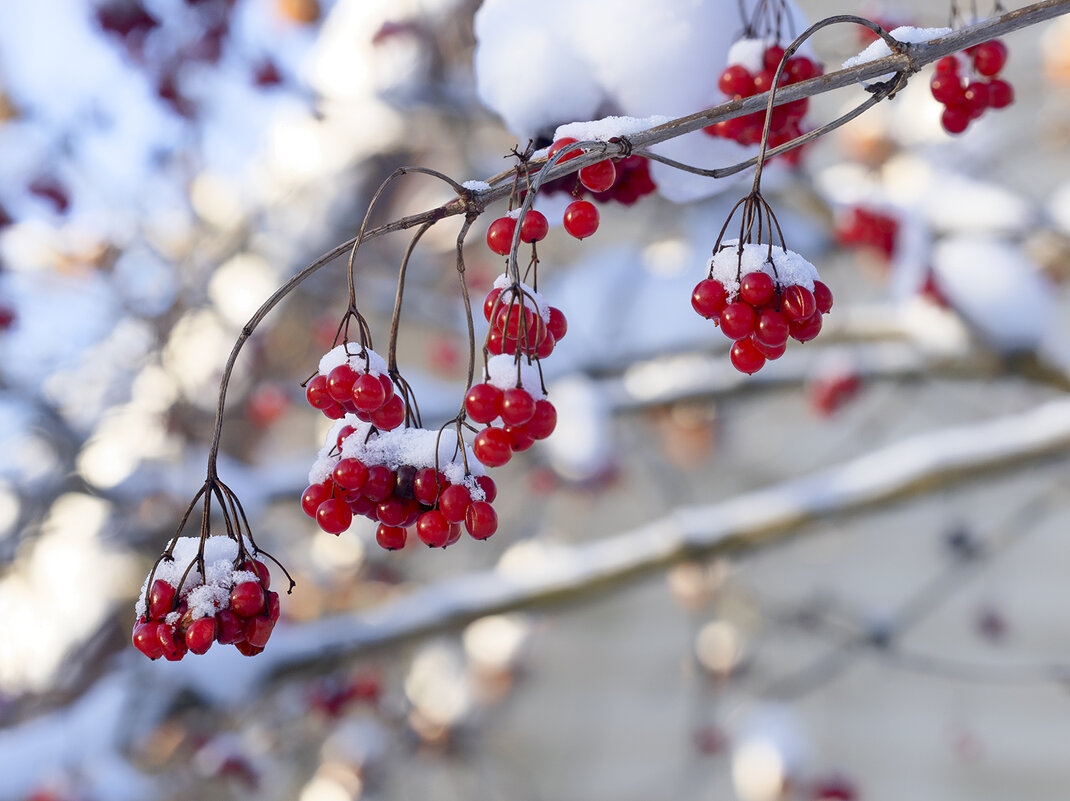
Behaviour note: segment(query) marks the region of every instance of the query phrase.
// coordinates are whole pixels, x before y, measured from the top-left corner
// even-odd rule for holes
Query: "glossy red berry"
[[[191,652],[200,655],[206,653],[215,640],[217,624],[215,617],[202,617],[192,622],[188,628],[185,635],[186,644]]]
[[[135,625],[132,636],[133,645],[151,660],[155,660],[163,656],[163,647],[158,635],[158,629],[159,623],[151,621],[146,622],[142,621]]]
[[[497,514],[489,502],[476,501],[470,504],[466,512],[464,523],[466,528],[471,536],[476,539],[486,539],[497,531]]]
[[[815,76],[817,73],[815,63],[808,58],[799,56],[789,59],[785,67],[785,70],[789,77],[789,83],[797,83]]]
[[[747,337],[734,342],[730,352],[730,359],[733,366],[740,371],[749,374],[755,373],[764,366],[766,359],[765,355],[757,348],[751,338]]]
[[[157,625],[157,636],[161,646],[164,658],[168,661],[178,661],[189,651],[181,632],[175,630],[172,626],[162,623]]]
[[[397,550],[403,548],[406,542],[407,536],[406,529],[401,527],[393,527],[380,524],[377,529],[376,534],[376,539],[379,546],[387,550]]]
[[[547,236],[549,229],[549,225],[545,215],[534,209],[530,209],[525,215],[521,224],[521,233],[520,238],[522,242],[529,243],[537,242],[542,240]]]
[[[934,70],[938,73],[945,73],[957,75],[960,68],[958,60],[954,55],[943,57],[936,62]]]
[[[317,523],[323,531],[333,534],[339,534],[349,528],[352,521],[352,513],[349,507],[343,500],[336,498],[329,498],[321,503],[317,509],[316,516]]]
[[[720,313],[720,321],[722,332],[731,339],[740,339],[747,336],[753,332],[756,320],[756,316],[753,307],[744,302],[736,301],[725,306]]]
[[[990,106],[995,109],[1001,109],[1006,107],[1013,103],[1014,99],[1014,91],[1012,86],[1005,81],[998,79],[992,79],[988,84]]]
[[[775,310],[767,309],[758,316],[754,331],[754,338],[763,344],[772,347],[776,347],[786,342],[789,336],[789,321],[783,314]]]
[[[784,289],[781,298],[780,310],[789,321],[801,320],[809,317],[814,314],[817,308],[813,293],[805,287],[800,285],[790,285]]]
[[[533,444],[535,440],[528,432],[524,424],[512,426],[508,425],[504,429],[509,438],[510,446],[513,452],[521,452],[530,448]]]
[[[816,338],[822,327],[822,315],[816,311],[808,318],[793,321],[789,324],[791,337],[800,342],[806,342]]]
[[[516,226],[516,219],[511,217],[502,217],[493,221],[488,228],[486,238],[488,247],[494,252],[500,255],[509,255],[512,241]]]
[[[741,300],[755,307],[762,306],[772,300],[775,294],[775,283],[771,276],[763,272],[751,272],[744,275],[741,280],[739,294]]]
[[[536,440],[541,440],[550,436],[555,428],[557,421],[556,409],[550,401],[545,399],[541,399],[536,402],[532,417],[525,425],[526,433]]]
[[[216,640],[221,644],[232,644],[245,638],[242,628],[242,622],[233,611],[229,609],[219,610],[215,617],[216,621]]]
[[[384,525],[395,527],[399,527],[403,525],[409,515],[409,509],[404,499],[393,496],[378,503],[376,509],[376,519]]]
[[[442,492],[439,498],[439,509],[447,520],[451,523],[458,523],[464,520],[466,510],[471,502],[471,496],[468,489],[462,485],[451,485]]]
[[[549,309],[549,319],[546,325],[548,330],[553,336],[555,341],[559,341],[566,335],[568,326],[566,317],[562,311],[552,305]]]
[[[989,93],[988,84],[981,82],[975,81],[968,84],[964,91],[963,96],[965,105],[969,111],[971,119],[975,119],[981,116],[984,111],[989,107]]]
[[[383,501],[390,497],[396,487],[396,480],[394,472],[386,466],[381,464],[368,467],[368,477],[363,488],[363,495],[370,500],[377,502]]]
[[[569,204],[565,211],[563,221],[565,230],[572,236],[581,240],[586,238],[595,233],[599,225],[599,211],[591,202],[583,200],[576,200]]]
[[[153,620],[160,620],[173,610],[176,592],[175,587],[162,579],[155,579],[150,589],[148,599],[148,617]]]
[[[932,80],[930,85],[932,94],[935,99],[943,104],[948,105],[961,102],[963,98],[964,89],[961,81],[957,75],[949,73],[939,73]]]
[[[833,296],[831,291],[827,285],[820,281],[815,281],[813,292],[817,309],[820,313],[825,314],[829,312],[833,305]]]
[[[333,405],[336,403],[329,393],[327,387],[327,378],[322,375],[317,375],[310,380],[306,386],[306,398],[313,407],[321,410]]]
[[[495,386],[487,383],[480,383],[472,386],[465,398],[465,411],[470,419],[478,423],[489,423],[500,415],[503,395],[502,390]]]
[[[726,302],[726,293],[722,283],[714,279],[708,278],[699,282],[694,288],[691,300],[693,308],[701,316],[708,319],[718,318]]]
[[[247,620],[243,625],[243,630],[247,643],[252,646],[262,648],[267,644],[274,625],[266,616],[261,615],[257,615]]]
[[[363,487],[368,477],[368,469],[360,460],[353,458],[347,458],[339,461],[335,467],[332,475],[335,484],[342,489],[354,491],[359,490]]]
[[[763,58],[763,65],[766,70],[772,71],[776,70],[785,53],[785,49],[777,45],[772,45],[766,49]]]
[[[547,154],[547,158],[551,159],[561,150],[579,141],[571,137],[562,137],[554,142],[550,147]],[[559,163],[575,158],[583,154],[580,149],[572,149],[564,154]]]
[[[489,322],[496,309],[497,301],[503,290],[496,287],[489,292],[485,299],[483,307],[484,318]]]
[[[327,391],[331,398],[338,403],[345,403],[351,400],[351,394],[354,382],[358,376],[346,363],[336,367],[329,372],[326,379]]]
[[[970,120],[970,111],[964,106],[953,105],[944,109],[941,116],[941,125],[947,133],[954,134],[958,134],[964,132],[968,127]]]
[[[370,413],[374,412],[381,408],[386,401],[386,394],[383,386],[377,375],[361,374],[352,385],[351,394],[351,399],[358,411]]]
[[[405,419],[405,403],[401,396],[396,394],[380,408],[371,413],[371,421],[375,427],[381,430],[393,430],[402,424]]]
[[[440,511],[432,510],[422,514],[416,524],[417,537],[429,547],[445,547],[450,534],[450,523]]]
[[[779,358],[785,353],[787,345],[786,341],[777,346],[768,346],[756,339],[751,339],[756,349],[765,356],[767,360],[775,360]]]
[[[475,479],[477,484],[483,490],[486,502],[491,503],[497,498],[497,490],[495,482],[488,476],[480,476]]]
[[[238,617],[247,618],[260,613],[264,609],[265,597],[262,585],[257,581],[245,581],[234,586],[230,594],[230,608]]]
[[[504,430],[499,428],[488,428],[479,432],[473,440],[473,451],[477,459],[487,467],[498,467],[508,462],[512,455],[510,439]]]
[[[721,74],[718,81],[718,86],[722,93],[730,97],[747,97],[753,93],[753,77],[744,65],[734,64],[728,66]]]
[[[501,416],[506,425],[521,425],[527,422],[534,415],[536,402],[534,398],[523,388],[509,388],[502,393],[501,408]]]
[[[608,158],[591,165],[581,168],[578,173],[581,184],[592,192],[604,192],[609,190],[613,185],[616,179],[616,170],[613,162]]]

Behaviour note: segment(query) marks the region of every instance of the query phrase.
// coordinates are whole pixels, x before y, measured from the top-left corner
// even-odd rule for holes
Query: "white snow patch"
[[[796,252],[767,244],[744,244],[740,253],[737,240],[722,242],[722,246],[708,262],[712,277],[723,285],[731,298],[739,292],[738,278],[752,272],[763,272],[773,277],[779,286],[801,285],[812,291],[816,280],[820,280],[815,266]]]
[[[743,38],[738,40],[729,48],[726,61],[727,65],[740,65],[746,68],[752,76],[764,70],[764,53],[772,43],[762,39]]]
[[[654,115],[642,118],[622,116],[611,116],[587,122],[572,122],[559,126],[555,131],[553,139],[556,141],[565,137],[570,137],[580,141],[608,141],[615,137],[626,136],[658,126],[670,121],[670,118],[662,115]]]
[[[541,294],[525,283],[519,281],[519,289],[525,306],[538,314],[545,324],[549,322],[549,305]],[[506,272],[496,277],[493,287],[502,290],[498,303],[499,308],[506,306],[514,301],[513,281]]]
[[[463,182],[461,185],[468,190],[480,192],[487,191],[492,187],[488,182],[480,180],[469,180]]]
[[[542,388],[542,382],[538,368],[534,363],[529,364],[526,359],[512,355],[503,354],[490,357],[485,372],[485,381],[490,384],[503,390],[514,388],[519,385],[537,400],[547,397]]]
[[[361,349],[359,343],[351,342],[347,344],[338,345],[321,358],[318,369],[320,374],[325,376],[336,367],[346,363],[357,373],[367,372],[373,375],[385,374],[389,371],[385,360],[370,348]]]
[[[908,44],[918,44],[941,38],[952,33],[952,28],[918,28],[910,26],[901,26],[889,32],[890,36],[897,41]],[[850,69],[891,55],[892,51],[883,39],[878,38],[858,54],[844,61],[842,65],[842,69]]]

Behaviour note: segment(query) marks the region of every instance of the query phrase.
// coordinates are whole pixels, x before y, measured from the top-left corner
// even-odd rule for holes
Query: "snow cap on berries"
[[[796,252],[767,244],[744,244],[741,256],[738,247],[738,240],[724,241],[720,249],[714,254],[709,263],[712,278],[722,283],[730,298],[739,292],[739,281],[737,277],[753,272],[763,272],[772,276],[779,286],[800,285],[813,292],[815,281],[819,280],[819,275],[814,265]]]
[[[525,283],[521,282],[519,284],[522,293],[524,305],[538,314],[542,319],[544,323],[548,323],[550,305],[543,296]],[[504,272],[496,278],[493,287],[502,290],[498,303],[499,308],[505,307],[513,301],[512,293],[513,280]]]
[[[485,382],[494,386],[504,391],[518,386],[518,368],[520,385],[535,401],[545,398],[547,394],[543,391],[541,377],[538,368],[533,364],[528,364],[526,360],[520,358],[519,365],[515,356],[503,354],[490,357],[488,361],[485,378]]]
[[[192,619],[213,616],[222,609],[228,608],[231,589],[237,584],[247,581],[259,581],[257,575],[247,570],[235,569],[234,563],[238,556],[238,541],[227,536],[210,536],[204,542],[204,563],[206,576],[202,579],[196,561],[201,539],[197,537],[182,537],[177,540],[172,551],[173,559],[160,561],[152,575],[153,581],[162,580],[177,589],[184,574],[185,579],[178,597],[187,602]],[[145,600],[149,586],[149,580],[147,576],[135,607],[136,615],[140,618],[146,615],[147,611]],[[169,615],[166,621],[172,625],[175,621]],[[252,546],[246,542],[246,548],[252,553]]]
[[[337,346],[323,356],[319,362],[319,375],[327,375],[336,367],[348,363],[349,367],[358,373],[366,372],[375,375],[388,373],[388,367],[385,360],[370,348],[362,349],[358,343],[348,342]]]

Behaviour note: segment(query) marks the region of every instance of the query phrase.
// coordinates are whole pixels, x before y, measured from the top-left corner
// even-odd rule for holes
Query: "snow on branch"
[[[462,625],[481,616],[578,598],[622,586],[630,580],[685,559],[746,551],[801,535],[806,524],[835,515],[859,511],[987,473],[994,473],[1028,462],[1065,455],[1070,446],[1070,401],[1054,401],[1023,413],[919,435],[879,449],[867,455],[823,471],[712,505],[687,507],[637,529],[588,544],[573,546],[533,545],[525,560],[510,560],[496,568],[429,584],[400,599],[359,615],[337,617],[279,630],[260,665],[269,679],[313,667],[317,669],[339,663],[365,651]]]

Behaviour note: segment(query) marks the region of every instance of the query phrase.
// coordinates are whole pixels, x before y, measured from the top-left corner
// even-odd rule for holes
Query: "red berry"
[[[378,376],[366,373],[360,375],[353,384],[351,390],[351,400],[359,411],[371,413],[381,408],[386,401],[385,392],[382,384],[379,380]]]
[[[516,219],[511,217],[502,217],[493,221],[488,228],[486,236],[487,245],[494,252],[501,255],[509,255],[516,224]]]
[[[387,373],[380,373],[378,377],[384,393],[384,404],[390,400],[394,395],[395,392],[393,383],[390,377]]]
[[[541,360],[546,358],[551,355],[556,345],[556,340],[552,334],[546,331],[540,341],[535,354],[537,358]]]
[[[557,417],[556,409],[551,402],[545,399],[536,400],[534,411],[532,416],[525,426],[526,433],[534,439],[539,440],[547,438],[556,427]]]
[[[465,515],[465,527],[473,538],[482,540],[491,536],[497,529],[497,514],[489,502],[477,501],[470,504]]]
[[[302,496],[301,504],[304,512],[310,517],[315,517],[317,509],[321,503],[331,496],[331,482],[322,484],[315,484],[308,486]]]
[[[775,283],[771,276],[763,272],[750,272],[743,276],[740,284],[739,299],[755,307],[762,306],[772,300],[775,294]]]
[[[506,425],[522,425],[532,418],[535,410],[535,400],[524,388],[509,388],[502,393],[501,408],[501,416]]]
[[[936,62],[934,70],[938,73],[945,73],[957,75],[960,69],[958,59],[953,55],[943,57]]]
[[[472,386],[465,398],[465,409],[469,418],[478,423],[488,423],[500,416],[503,395],[502,391],[496,386],[486,383],[480,383]]]
[[[175,587],[162,579],[155,579],[150,589],[148,599],[148,617],[152,620],[160,620],[173,610],[176,592]]]
[[[737,301],[726,305],[720,313],[720,322],[722,330],[730,339],[737,340],[747,336],[753,331],[756,320],[754,309],[747,303]]]
[[[456,523],[464,520],[465,512],[472,500],[469,491],[464,485],[452,485],[443,490],[439,498],[439,509],[450,523]]]
[[[777,346],[769,346],[764,344],[758,340],[751,338],[756,349],[765,356],[767,360],[775,360],[781,357],[786,350],[787,345],[786,341]]]
[[[753,79],[749,71],[743,66],[738,64],[728,65],[721,75],[718,82],[718,86],[722,93],[730,97],[736,96],[747,97],[753,93]]]
[[[163,656],[164,651],[158,633],[159,623],[142,621],[136,624],[133,630],[132,641],[135,647],[151,660],[155,660]]]
[[[484,493],[485,499],[488,503],[492,503],[497,498],[497,491],[495,482],[488,476],[478,476],[475,480]]]
[[[377,505],[377,502],[369,499],[359,492],[345,493],[342,499],[348,506],[353,516],[363,516],[371,518]]]
[[[974,81],[970,83],[966,88],[963,95],[966,107],[969,109],[971,119],[979,117],[989,105],[989,92],[987,83]]]
[[[820,281],[815,281],[813,293],[817,309],[821,314],[825,314],[829,312],[833,305],[833,296],[831,291],[827,285]]]
[[[377,543],[383,548],[387,550],[398,550],[404,547],[407,537],[407,533],[405,528],[387,526],[380,524],[377,529],[376,534]]]
[[[192,622],[186,631],[185,638],[189,650],[195,654],[205,654],[215,640],[217,624],[214,617],[202,617]]]
[[[273,623],[277,622],[281,614],[281,607],[278,593],[272,591],[266,593],[266,607],[268,619]]]
[[[597,209],[591,202],[583,200],[576,200],[569,204],[565,211],[563,221],[565,230],[572,236],[581,240],[590,236],[597,230],[599,223],[599,213]]]
[[[215,617],[216,621],[216,640],[221,644],[232,644],[244,638],[241,621],[234,612],[229,609],[219,610]]]
[[[972,57],[974,69],[983,76],[990,77],[997,75],[1002,69],[1006,62],[1008,53],[1006,46],[1000,40],[994,40],[977,45],[972,51]]]
[[[414,478],[413,491],[415,499],[426,506],[434,506],[441,490],[449,485],[443,474],[429,467],[418,470]]]
[[[460,539],[461,527],[459,523],[452,523],[450,526],[449,534],[443,547],[447,547],[450,545],[454,544]]]
[[[398,527],[402,526],[409,515],[410,510],[405,500],[394,496],[378,503],[376,510],[376,517],[379,522],[387,526]]]
[[[775,72],[775,66],[773,70],[765,69],[754,76],[754,90],[756,94],[766,92],[772,89]],[[788,79],[788,75],[782,71],[779,82],[780,86],[786,85]]]
[[[374,465],[368,468],[368,477],[363,488],[363,493],[366,498],[376,502],[384,501],[392,495],[396,485],[396,480],[394,472],[384,465]]]
[[[329,498],[321,503],[317,509],[316,520],[321,529],[328,533],[339,534],[349,528],[352,521],[352,513],[349,507],[343,500],[336,498]]]
[[[763,344],[774,348],[786,342],[789,335],[789,321],[783,314],[774,310],[765,310],[759,315],[755,325],[754,338]]]
[[[812,77],[816,74],[814,62],[805,57],[793,57],[786,62],[785,71],[788,74],[790,83],[797,83]]]
[[[346,364],[335,367],[328,373],[326,381],[328,393],[332,399],[338,403],[343,404],[351,400],[351,395],[354,383],[357,379],[357,373]]]
[[[400,394],[396,394],[380,408],[371,413],[371,423],[380,430],[393,430],[402,424],[405,419],[405,403]]]
[[[988,91],[989,105],[995,109],[1001,109],[1013,103],[1014,99],[1014,91],[1011,85],[1005,81],[998,79],[994,79],[988,82]]]
[[[157,636],[161,646],[163,657],[168,661],[177,661],[181,660],[188,650],[187,646],[181,632],[176,631],[172,626],[161,623],[157,627]]]
[[[953,105],[944,109],[941,116],[941,125],[947,133],[954,134],[958,134],[965,131],[970,121],[970,112],[965,106]]]
[[[332,475],[335,484],[342,489],[353,491],[360,490],[364,485],[368,477],[368,469],[360,460],[353,458],[347,458],[339,461],[335,467]]]
[[[521,231],[520,240],[526,243],[531,243],[543,240],[549,232],[549,226],[546,217],[540,212],[530,208],[525,215],[521,224]]]
[[[246,656],[254,656],[263,652],[264,648],[259,646],[256,646],[243,639],[234,642],[235,648],[242,654]]]
[[[421,541],[430,547],[444,547],[450,535],[450,523],[440,511],[432,510],[422,514],[416,524],[417,535]]]
[[[692,294],[691,303],[696,312],[701,316],[708,319],[717,318],[725,305],[726,299],[726,293],[723,285],[719,281],[708,278],[699,282],[695,287]]]
[[[315,408],[322,410],[336,403],[328,392],[327,385],[327,378],[321,375],[317,375],[310,380],[306,386],[306,397],[309,403]]]
[[[817,307],[813,293],[805,287],[800,285],[790,285],[784,289],[781,298],[780,310],[786,316],[789,321],[801,320],[809,317],[815,313]]]
[[[822,327],[822,315],[816,311],[808,318],[793,321],[789,324],[791,337],[800,342],[805,342],[814,339],[819,333]]]
[[[244,623],[243,628],[247,643],[252,646],[262,649],[267,643],[274,626],[270,619],[262,615],[257,615],[250,618]]]
[[[940,73],[933,78],[930,84],[932,95],[936,100],[946,105],[962,102],[964,89],[958,76],[950,73]]]
[[[242,569],[256,574],[261,584],[266,591],[270,585],[270,574],[266,565],[261,561],[253,559],[247,559],[243,565]]]
[[[230,594],[230,608],[238,617],[247,618],[260,613],[264,609],[265,599],[263,587],[258,581],[246,581],[235,585]]]
[[[550,147],[547,154],[547,158],[551,159],[562,149],[577,142],[576,138],[568,137],[563,137],[554,142]],[[564,154],[558,163],[564,162],[582,155],[582,150],[578,149],[574,149]]]
[[[484,301],[483,310],[485,319],[489,322],[494,311],[497,300],[503,291],[502,288],[494,288],[489,292]]]
[[[566,335],[568,326],[566,317],[562,311],[552,305],[549,309],[549,319],[546,325],[549,333],[553,335],[555,341],[559,341]]]
[[[606,159],[581,168],[578,173],[580,182],[588,189],[593,192],[601,192],[608,191],[613,185],[616,179],[616,170],[612,160]]]
[[[763,58],[763,65],[765,69],[774,72],[779,65],[785,53],[785,49],[777,45],[772,45],[766,49]]]
[[[473,451],[477,459],[484,465],[490,467],[498,467],[508,462],[512,455],[512,450],[509,437],[503,429],[497,428],[486,428],[477,434],[473,443]]]
[[[513,452],[521,452],[526,450],[532,446],[535,440],[527,431],[525,425],[520,425],[506,426],[505,431],[509,438],[510,446]]]
[[[762,352],[758,350],[750,337],[736,340],[731,348],[730,357],[731,362],[736,369],[747,374],[753,374],[764,366],[766,358]]]

